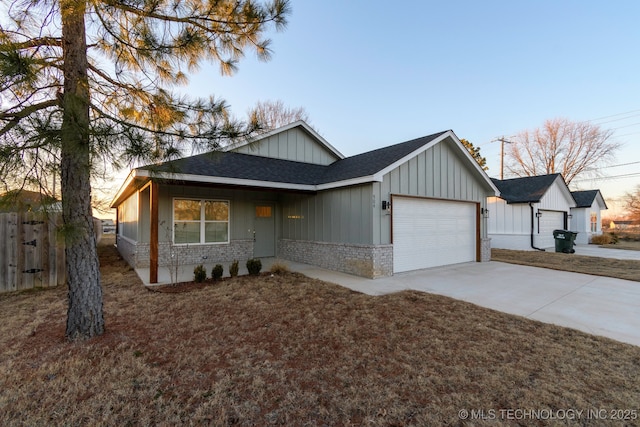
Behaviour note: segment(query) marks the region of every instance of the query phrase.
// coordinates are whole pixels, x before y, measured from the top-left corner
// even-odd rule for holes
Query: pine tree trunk
[[[89,90],[87,72],[87,58],[85,24],[84,18],[86,5],[85,0],[60,0],[62,21],[64,90],[63,99],[63,119],[61,135],[61,184],[63,211],[68,293],[68,312],[66,334],[69,339],[87,338],[102,334],[104,330],[103,305],[99,266],[93,222],[91,203],[90,169],[91,155],[89,136]]]

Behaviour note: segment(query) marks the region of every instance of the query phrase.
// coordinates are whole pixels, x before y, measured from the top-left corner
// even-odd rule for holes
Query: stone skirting
[[[233,240],[228,244],[202,245],[173,245],[169,242],[160,242],[158,246],[158,266],[169,266],[176,262],[181,265],[230,262],[234,260],[245,260],[253,257],[253,240]],[[132,242],[118,237],[118,250],[123,257],[129,264],[135,268],[148,268],[150,264],[150,244],[146,243]]]
[[[278,247],[278,256],[284,259],[302,263],[309,264],[332,270],[369,278],[393,276],[393,245],[359,245],[339,243],[333,243],[310,241],[301,241],[285,239],[280,239]]]
[[[480,253],[481,257],[481,262],[487,262],[491,260],[491,238],[482,238],[481,241]]]

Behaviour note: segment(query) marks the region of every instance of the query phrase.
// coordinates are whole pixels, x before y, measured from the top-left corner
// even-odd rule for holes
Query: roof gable
[[[587,208],[592,206],[596,201],[604,209],[608,209],[600,190],[596,189],[596,190],[573,191],[571,193],[575,201],[578,208]]]
[[[301,120],[262,134],[246,143],[229,147],[225,151],[230,151],[264,157],[318,164],[327,165],[344,158],[344,156],[306,123]]]

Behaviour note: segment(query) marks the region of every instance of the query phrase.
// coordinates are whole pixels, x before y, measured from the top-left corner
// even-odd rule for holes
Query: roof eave
[[[110,204],[110,208],[115,208],[134,191],[131,189],[132,183],[140,176],[138,175],[139,169],[134,169],[130,171],[125,180],[112,200]]]
[[[282,189],[308,191],[316,191],[316,186],[309,184],[302,184],[282,182],[267,181],[246,179],[225,177],[199,175],[149,171],[147,170],[139,170],[139,175],[147,177],[151,179],[159,179],[186,182],[239,186],[278,189]]]

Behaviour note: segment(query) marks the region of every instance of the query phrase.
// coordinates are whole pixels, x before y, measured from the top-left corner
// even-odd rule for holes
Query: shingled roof
[[[592,206],[597,196],[600,191],[596,189],[596,190],[573,191],[571,193],[575,200],[578,208],[587,208]],[[605,199],[602,199],[603,204]],[[606,202],[604,205],[606,209]]]
[[[329,165],[321,165],[232,152],[211,152],[167,162],[157,165],[145,166],[137,169],[160,173],[183,174],[269,182],[308,185],[318,185],[371,176],[409,155],[423,146],[443,135],[445,131],[339,160]]]
[[[525,177],[503,180],[496,179],[492,178],[492,181],[501,193],[500,197],[510,203],[527,203],[531,202],[535,203],[539,202],[554,182],[561,174],[557,173],[548,175]]]

